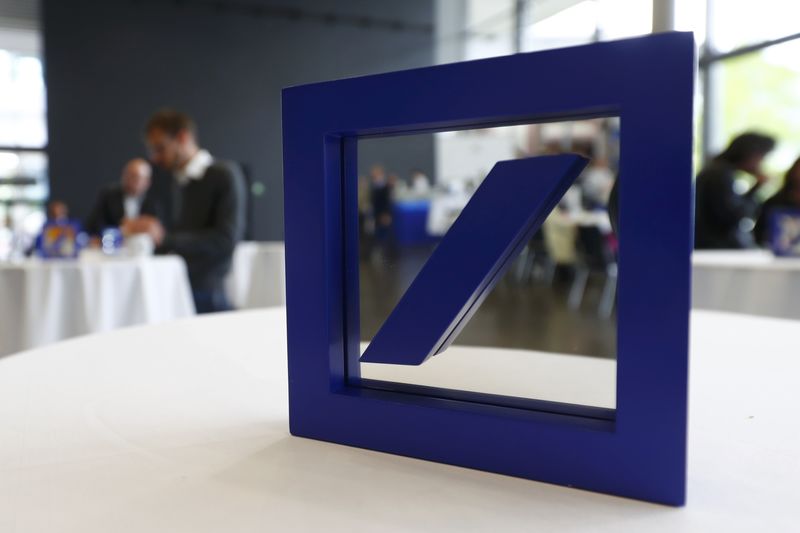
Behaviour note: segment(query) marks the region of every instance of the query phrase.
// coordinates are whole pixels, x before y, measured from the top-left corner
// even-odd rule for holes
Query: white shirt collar
[[[141,206],[141,202],[142,198],[138,196],[129,196],[125,195],[123,205],[124,209],[125,217],[131,219],[136,218],[139,214]]]
[[[191,180],[197,180],[203,177],[208,167],[212,164],[214,160],[210,153],[204,149],[200,149],[195,154],[187,163],[183,168],[173,174],[180,185],[184,185]]]

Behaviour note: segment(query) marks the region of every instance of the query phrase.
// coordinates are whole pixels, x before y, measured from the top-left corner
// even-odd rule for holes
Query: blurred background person
[[[749,132],[737,136],[724,151],[713,159],[697,176],[696,186],[695,247],[699,249],[737,249],[754,247],[755,243],[752,233],[754,222],[758,215],[759,205],[756,193],[768,180],[761,168],[763,158],[775,147],[775,140],[770,136]],[[750,187],[736,176],[737,172],[744,172],[755,177],[755,183]]]
[[[581,190],[583,207],[588,210],[607,209],[612,189],[615,182],[614,175],[607,162],[603,159],[592,159],[580,177],[580,186]]]
[[[25,252],[28,255],[35,253],[45,256],[53,254],[54,250],[46,251],[45,249],[50,241],[54,240],[58,241],[57,246],[59,250],[64,249],[66,255],[72,255],[74,251],[74,247],[78,245],[78,233],[81,229],[78,221],[69,218],[69,208],[65,201],[55,199],[51,199],[46,206],[46,221],[40,232],[33,243],[33,246]],[[67,228],[63,231],[53,227]],[[46,238],[47,233],[51,234],[51,239]],[[58,238],[53,239],[52,235],[58,235]]]
[[[389,175],[388,177],[385,168],[381,165],[373,165],[370,171],[370,201],[372,209],[372,214],[374,226],[374,236],[376,241],[380,243],[387,241],[391,233],[392,219],[392,200],[394,181]]]
[[[573,143],[572,151],[590,160],[588,165],[578,178],[576,184],[580,192],[582,208],[589,210],[604,209],[608,207],[609,199],[614,183],[614,173],[610,168],[607,160],[595,155],[596,151],[591,140]]]
[[[224,280],[231,267],[235,244],[242,239],[245,221],[244,179],[238,166],[232,163],[214,159],[208,151],[197,146],[195,122],[187,115],[178,111],[167,109],[156,112],[146,123],[145,139],[153,164],[171,173],[171,184],[163,189],[167,194],[157,194],[152,187],[143,207],[143,216],[123,222],[123,234],[146,233],[151,237],[159,253],[175,253],[183,257],[187,264],[196,309],[198,313],[232,310],[224,288]]]
[[[111,185],[102,190],[99,195],[92,211],[85,223],[85,229],[92,236],[100,235],[105,228],[114,227],[119,227],[125,218],[132,219],[138,217],[147,191],[150,185],[152,171],[149,163],[145,159],[137,158],[128,162],[123,168],[120,183]]]
[[[359,175],[357,185],[359,225],[359,235],[362,240],[366,240],[375,231],[372,223],[371,216],[370,180],[367,175]]]
[[[779,191],[765,201],[762,207],[760,215],[756,224],[755,233],[758,243],[762,245],[767,245],[770,239],[770,217],[776,210],[783,209],[796,209],[800,210],[800,158],[798,158],[786,173],[783,185]]]
[[[69,222],[69,209],[66,203],[60,200],[50,200],[47,204],[46,209],[47,219],[47,223],[64,223]]]

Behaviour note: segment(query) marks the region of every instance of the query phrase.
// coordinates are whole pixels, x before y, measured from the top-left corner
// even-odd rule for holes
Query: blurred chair
[[[570,216],[559,208],[555,208],[542,225],[542,231],[547,252],[555,265],[574,265],[576,261],[576,256],[575,243],[577,239],[577,232],[575,222],[571,220]]]
[[[518,282],[528,282],[533,278],[544,281],[548,284],[552,283],[554,277],[556,265],[548,250],[545,240],[543,229],[539,229],[533,236],[522,251],[518,259],[516,267],[516,277]]]
[[[593,274],[598,274],[605,277],[598,313],[602,318],[609,318],[612,314],[615,302],[618,271],[617,266],[616,255],[602,231],[597,226],[578,226],[576,237],[576,249],[575,276],[568,297],[568,304],[571,309],[577,310],[582,302],[589,277]]]

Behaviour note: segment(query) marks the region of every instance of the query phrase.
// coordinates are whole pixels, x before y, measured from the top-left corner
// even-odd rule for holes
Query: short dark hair
[[[733,139],[730,144],[716,159],[723,160],[735,165],[742,163],[754,155],[759,155],[764,156],[772,150],[775,146],[775,139],[770,136],[753,132],[748,132],[740,135]]]
[[[197,131],[196,124],[188,114],[172,109],[165,108],[157,111],[149,118],[145,126],[145,135],[157,129],[163,131],[172,137],[177,136],[179,132],[186,130],[196,136]]]

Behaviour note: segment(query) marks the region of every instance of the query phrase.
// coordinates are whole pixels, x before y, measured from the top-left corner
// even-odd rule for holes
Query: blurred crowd
[[[695,245],[699,249],[743,249],[770,245],[775,232],[779,230],[775,224],[775,215],[785,210],[800,210],[800,158],[787,170],[779,190],[762,201],[761,192],[771,182],[762,168],[764,159],[775,147],[775,138],[760,133],[748,132],[737,136],[724,151],[712,159],[697,175],[696,185]]]
[[[98,194],[93,208],[85,220],[71,219],[67,203],[53,198],[47,205],[47,219],[40,235],[27,248],[27,254],[35,253],[44,257],[76,257],[82,249],[96,249],[110,255],[118,253],[122,247],[129,254],[173,253],[182,256],[186,262],[196,309],[200,313],[232,309],[224,289],[224,278],[230,269],[235,245],[243,237],[245,222],[245,184],[241,169],[236,163],[215,158],[198,144],[196,125],[190,116],[176,110],[164,109],[151,116],[143,130],[148,158],[134,158],[124,164],[118,182],[107,184]],[[158,170],[158,179],[154,179],[154,170]]]
[[[770,246],[776,231],[775,214],[797,211],[800,217],[800,157],[788,169],[777,187],[773,178],[769,178],[763,169],[763,161],[776,145],[775,138],[760,133],[748,132],[735,137],[726,149],[712,159],[701,169],[696,178],[695,247],[699,249],[743,249]],[[413,170],[408,177],[402,178],[377,164],[372,166],[368,174],[359,177],[359,220],[362,234],[381,242],[391,241],[395,204],[409,200],[427,199],[435,203],[438,198],[464,196],[464,201],[456,202],[456,216],[480,181],[474,183],[434,182],[420,170]],[[583,155],[590,159],[589,165],[559,204],[559,211],[575,214],[608,210],[615,187],[616,171],[603,157],[594,157],[591,145],[577,143],[567,151]],[[566,151],[555,145],[545,147],[542,154],[557,153]],[[428,216],[435,216],[435,205]]]
[[[419,168],[413,168],[406,177],[387,170],[383,164],[373,164],[368,173],[359,176],[358,187],[359,225],[362,236],[371,237],[380,242],[390,241],[395,220],[395,206],[400,203],[422,200],[433,202],[455,199],[453,212],[446,227],[440,228],[438,224],[428,224],[428,230],[436,236],[442,236],[482,180],[482,176],[472,180],[441,180],[435,182]],[[542,154],[577,153],[591,160],[587,167],[559,203],[559,209],[575,213],[585,211],[607,210],[611,194],[616,180],[615,172],[604,157],[593,157],[592,143],[575,143],[567,151],[553,144],[544,147]]]
[[[234,246],[243,237],[245,214],[244,178],[237,164],[217,159],[198,145],[196,125],[190,117],[175,110],[161,110],[152,116],[143,130],[148,158],[135,157],[123,165],[119,179],[99,190],[93,209],[84,220],[71,219],[68,205],[54,198],[47,205],[47,221],[40,235],[21,248],[46,257],[74,257],[81,248],[94,248],[113,255],[122,244],[143,253],[176,253],[185,258],[198,312],[230,309],[222,281],[230,268]],[[696,176],[695,246],[699,249],[742,249],[760,246],[769,247],[776,231],[775,214],[800,209],[800,158],[787,170],[780,187],[765,195],[772,182],[762,168],[765,157],[775,148],[776,140],[766,134],[747,132],[736,137],[725,150],[707,163]],[[597,264],[604,273],[613,272],[617,247],[616,236],[608,212],[615,199],[616,163],[595,154],[592,143],[573,142],[568,146],[544,144],[539,152],[543,154],[570,152],[586,155],[590,163],[530,244],[528,252],[558,264],[580,264],[581,247],[586,265]],[[366,252],[395,244],[397,218],[416,216],[423,210],[398,209],[398,205],[423,205],[427,223],[423,233],[434,240],[445,233],[482,180],[435,180],[416,167],[403,176],[376,163],[358,178],[359,230]]]

